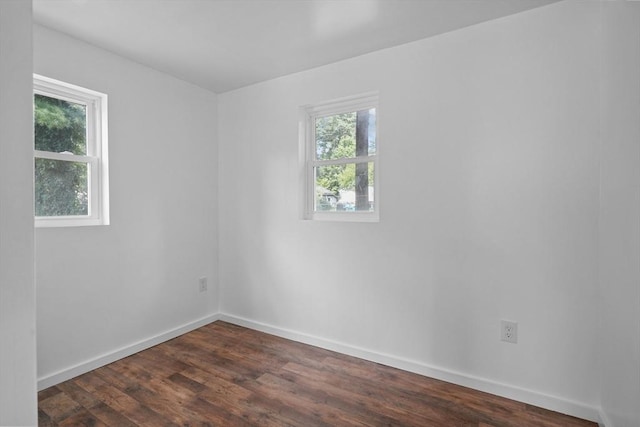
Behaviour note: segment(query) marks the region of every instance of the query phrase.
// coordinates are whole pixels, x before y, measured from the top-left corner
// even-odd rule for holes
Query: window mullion
[[[63,161],[76,162],[89,163],[97,160],[96,156],[79,155],[63,153],[58,153],[36,150],[34,150],[34,157],[39,158]]]
[[[344,165],[349,164],[362,163],[375,162],[376,157],[374,154],[369,156],[362,156],[356,157],[344,158],[325,160],[313,160],[311,163],[313,167],[323,166]]]

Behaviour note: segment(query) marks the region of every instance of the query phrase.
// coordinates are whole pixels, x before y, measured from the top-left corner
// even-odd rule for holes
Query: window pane
[[[86,106],[38,94],[34,94],[34,138],[36,150],[60,153],[66,152],[81,155],[87,154],[87,130]]]
[[[316,194],[314,210],[318,212],[325,211],[342,211],[346,212],[361,211],[374,211],[374,162],[363,162],[341,165],[319,166],[315,168],[315,190]]]
[[[35,158],[35,216],[67,216],[88,215],[88,187],[89,163],[54,160]]]
[[[351,112],[316,118],[315,123],[315,137],[316,159],[323,160],[372,155],[376,153],[376,118],[375,109],[369,109],[355,112]]]
[[[376,154],[377,127],[376,124],[376,110],[377,109],[373,108],[368,111],[368,125],[367,146],[368,154],[372,155]]]

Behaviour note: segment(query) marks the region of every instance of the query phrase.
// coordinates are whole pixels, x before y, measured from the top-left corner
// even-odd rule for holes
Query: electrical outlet
[[[208,287],[207,278],[203,276],[199,278],[199,291],[202,292],[206,292]]]
[[[517,326],[518,326],[517,322],[514,322],[503,320],[501,322],[501,340],[506,342],[513,343],[517,343]]]

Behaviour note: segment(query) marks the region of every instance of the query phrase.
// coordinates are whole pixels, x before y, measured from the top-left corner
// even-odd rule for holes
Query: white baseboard
[[[487,379],[461,373],[390,355],[384,354],[342,343],[274,326],[227,314],[221,314],[219,319],[234,324],[296,341],[400,369],[507,398],[591,421],[597,422],[603,427],[612,427],[608,423],[601,420],[602,414],[600,409],[578,402],[497,382]]]
[[[220,319],[220,314],[215,314],[204,317],[151,337],[137,342],[109,353],[102,355],[87,361],[45,376],[38,379],[38,391],[42,390],[113,362],[174,338]]]

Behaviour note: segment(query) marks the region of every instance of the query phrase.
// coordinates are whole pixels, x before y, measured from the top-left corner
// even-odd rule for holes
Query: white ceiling
[[[36,23],[67,34],[143,64],[218,93],[276,77],[312,68],[381,49],[409,42],[552,3],[558,0],[33,0],[34,19]]]

